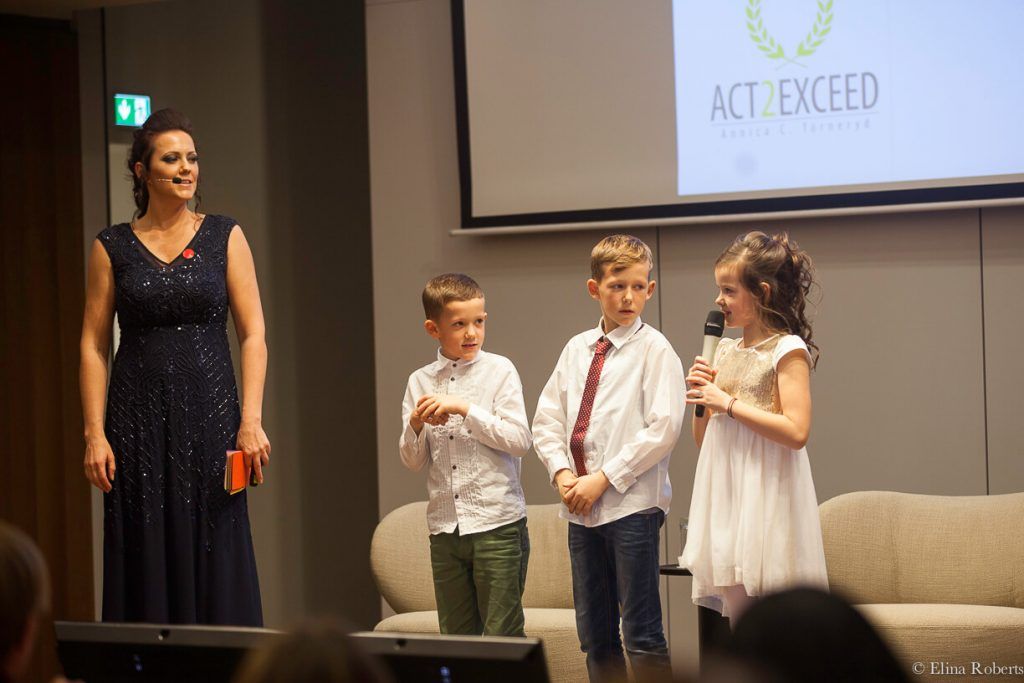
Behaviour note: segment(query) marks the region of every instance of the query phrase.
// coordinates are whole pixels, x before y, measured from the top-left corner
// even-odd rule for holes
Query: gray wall
[[[987,446],[989,491],[994,494],[1024,491],[1024,421],[1020,417],[1021,382],[1024,377],[1024,356],[1021,351],[1022,320],[1024,316],[1024,211],[1017,209],[984,210],[981,217],[982,276],[984,291],[984,320]]]
[[[823,292],[814,330],[824,352],[813,382],[815,421],[809,448],[819,501],[853,490],[884,489],[936,494],[982,494],[1024,490],[1024,427],[1014,413],[1024,362],[1017,350],[1024,317],[1024,207],[792,221],[757,226],[788,229],[816,260]],[[447,231],[460,226],[449,5],[445,0],[379,1],[366,3],[368,55],[380,514],[425,496],[425,476],[403,470],[397,455],[401,398],[407,374],[433,358],[435,346],[423,331],[419,294],[425,280],[441,271],[460,270],[476,276],[488,295],[487,349],[512,357],[522,376],[530,413],[565,340],[598,320],[598,306],[585,294],[589,249],[605,232],[584,232],[493,237],[450,237]],[[728,224],[633,230],[656,250],[659,289],[644,318],[664,331],[686,364],[699,349],[702,322],[714,299],[712,263],[719,252],[750,224]],[[673,655],[680,666],[692,666],[696,659],[696,628],[688,578],[663,582]],[[679,554],[678,519],[687,514],[697,452],[686,432],[672,456],[673,510],[665,527],[666,559]],[[541,464],[531,455],[522,470],[529,503],[557,502]]]
[[[363,11],[362,4],[232,0],[182,0],[78,13],[83,55],[83,100],[98,108],[96,89],[105,87],[103,124],[109,137],[110,204],[113,222],[130,220],[130,188],[123,156],[131,134],[110,127],[110,103],[115,92],[150,94],[154,110],[171,105],[191,116],[201,157],[203,211],[232,215],[243,228],[254,253],[266,320],[270,354],[263,419],[274,450],[266,484],[248,495],[267,625],[283,626],[303,616],[323,612],[340,613],[362,628],[374,625],[381,612],[364,550],[377,520],[373,354],[368,170]],[[88,178],[106,174],[93,151],[105,132],[93,115],[83,133]],[[87,245],[104,224],[94,207],[86,226]],[[105,75],[94,55],[105,45]],[[338,305],[342,287],[348,299]]]

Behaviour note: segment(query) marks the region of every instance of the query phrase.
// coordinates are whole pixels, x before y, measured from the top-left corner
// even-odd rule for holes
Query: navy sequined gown
[[[115,284],[115,305],[121,337],[110,377],[105,429],[115,457],[116,471],[112,492],[105,494],[103,620],[262,626],[262,609],[244,491],[230,497],[223,489],[225,453],[235,447],[240,411],[227,333],[228,301],[226,282],[227,242],[235,220],[211,214],[204,219],[189,246],[171,263],[164,263],[145,248],[127,223],[111,226],[98,235],[111,260]]]

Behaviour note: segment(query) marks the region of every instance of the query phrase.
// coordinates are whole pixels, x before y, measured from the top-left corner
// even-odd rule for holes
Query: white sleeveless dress
[[[828,584],[817,502],[806,449],[794,450],[763,437],[726,414],[715,414],[709,419],[697,465],[689,515],[687,541],[678,563],[693,574],[692,598],[695,603],[729,616],[721,595],[723,586],[743,585],[748,595],[761,596],[795,586],[809,586],[827,590]],[[808,353],[806,343],[796,335],[777,335],[747,349],[739,346],[741,340],[723,339],[715,355],[716,384],[726,392],[744,402],[775,413],[781,413],[776,376],[777,364],[782,357],[798,348]]]

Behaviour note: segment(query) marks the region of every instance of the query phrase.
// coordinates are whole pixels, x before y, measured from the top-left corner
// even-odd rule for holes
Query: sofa
[[[1024,493],[983,496],[936,496],[874,491],[843,494],[820,505],[820,514],[830,589],[854,603],[889,643],[910,673],[941,680],[974,674],[997,681],[1016,677],[995,667],[1024,667]]]
[[[581,651],[576,631],[567,540],[567,522],[558,516],[560,504],[526,506],[531,550],[523,599],[526,635],[543,639],[550,681],[587,681],[585,656]],[[425,501],[405,505],[386,515],[377,526],[371,544],[371,568],[380,593],[396,613],[377,624],[374,630],[393,632],[438,633],[439,629],[432,580]]]

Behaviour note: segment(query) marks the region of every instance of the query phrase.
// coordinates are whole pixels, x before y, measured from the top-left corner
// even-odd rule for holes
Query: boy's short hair
[[[457,273],[447,273],[435,277],[428,281],[422,293],[422,301],[425,314],[427,318],[436,322],[439,320],[445,305],[453,301],[467,301],[478,298],[484,298],[484,293],[476,281],[468,275]]]
[[[618,234],[603,238],[593,249],[591,255],[591,270],[592,278],[599,282],[606,275],[605,266],[611,266],[612,273],[635,264],[644,263],[648,264],[648,273],[653,267],[653,256],[649,247],[640,239],[630,235]]]

